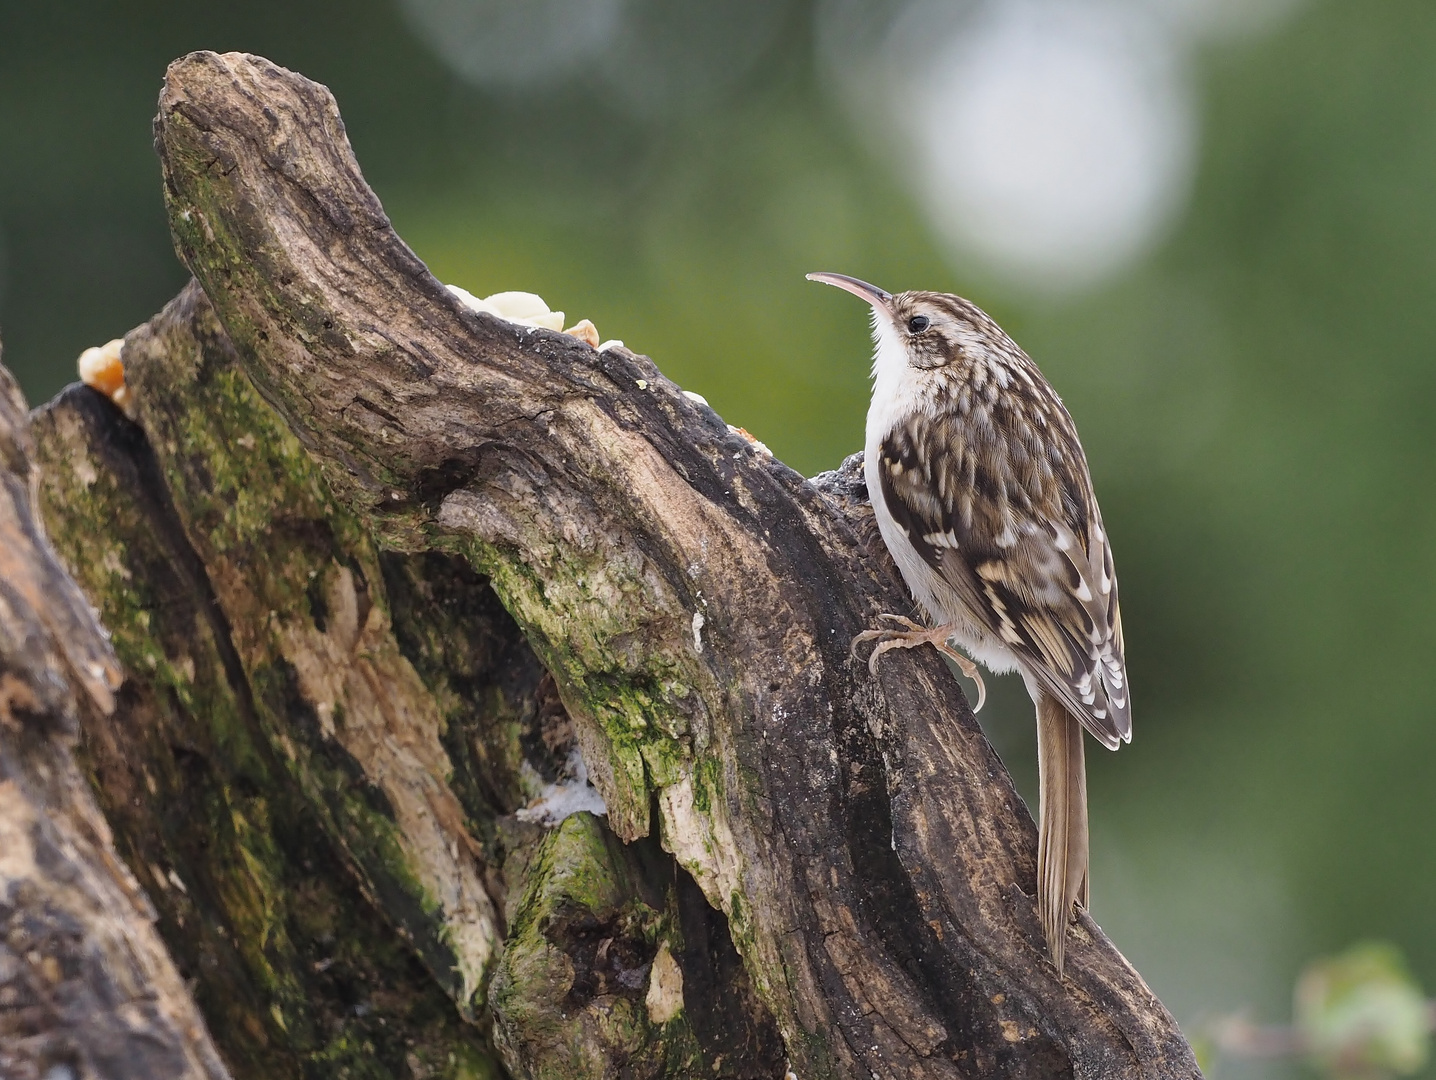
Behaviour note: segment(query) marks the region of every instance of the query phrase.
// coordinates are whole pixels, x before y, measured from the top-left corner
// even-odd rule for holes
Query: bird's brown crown
[[[986,313],[966,299],[952,294],[920,290],[913,290],[894,295],[889,304],[894,327],[901,338],[913,366],[924,370],[947,366],[965,357],[975,360],[991,359],[1010,362],[1018,357],[1026,358],[1022,351]]]

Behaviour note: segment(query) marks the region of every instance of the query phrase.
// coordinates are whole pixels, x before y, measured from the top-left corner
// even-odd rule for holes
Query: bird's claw
[[[885,653],[896,648],[912,648],[929,643],[953,661],[966,677],[974,681],[978,692],[978,699],[973,711],[980,711],[985,702],[985,684],[975,663],[952,646],[948,641],[953,630],[953,626],[924,627],[910,618],[890,613],[881,613],[877,619],[893,622],[904,629],[877,628],[864,631],[855,636],[850,647],[850,653],[856,660],[859,646],[871,641],[878,642],[867,660],[870,673],[876,679],[878,659]]]
[[[976,685],[978,696],[977,702],[973,707],[973,713],[980,712],[985,702],[985,683],[975,662],[958,651],[947,643],[938,646],[940,652],[947,656],[955,663],[965,676],[973,681]]]

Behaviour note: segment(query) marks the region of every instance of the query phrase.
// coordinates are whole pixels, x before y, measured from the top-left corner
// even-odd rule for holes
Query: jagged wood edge
[[[394,546],[457,550],[488,576],[556,678],[621,836],[645,835],[656,804],[662,838],[727,915],[754,980],[774,1011],[800,1075],[958,1075],[973,1070],[1115,1076],[1196,1076],[1195,1064],[1171,1017],[1089,919],[1075,929],[1065,984],[1046,962],[1031,901],[1035,839],[1030,820],[952,680],[934,656],[908,655],[884,666],[880,686],[849,662],[846,643],[878,613],[907,603],[888,561],[858,538],[862,503],[854,490],[846,506],[734,436],[713,412],[686,399],[647,359],[617,348],[600,354],[567,337],[465,313],[397,236],[359,173],[329,92],[258,57],[196,53],[171,65],[155,125],[176,248],[208,293],[255,382],[325,469],[333,490]]]

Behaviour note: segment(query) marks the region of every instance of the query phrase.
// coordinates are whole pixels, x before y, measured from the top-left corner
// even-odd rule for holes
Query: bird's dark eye
[[[930,324],[930,320],[927,316],[921,315],[915,315],[910,318],[907,323],[907,327],[910,332],[915,334],[920,333],[929,328]]]

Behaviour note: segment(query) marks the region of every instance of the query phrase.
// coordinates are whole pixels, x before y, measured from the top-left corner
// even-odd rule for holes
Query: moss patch
[[[154,487],[158,475],[141,433],[97,394],[75,387],[36,416],[43,510],[53,543],[110,628],[127,676],[116,715],[84,730],[81,756],[123,856],[156,905],[161,930],[184,976],[194,979],[196,997],[229,1067],[237,1077],[497,1077],[499,1070],[481,1032],[461,1021],[450,1000],[358,885],[314,802],[302,793],[259,721],[251,691],[214,611],[198,560]]]
[[[713,1075],[681,1009],[663,1024],[654,1022],[647,1005],[654,960],[664,942],[671,952],[682,951],[682,937],[672,890],[655,889],[641,860],[656,857],[652,843],[625,846],[591,814],[572,815],[546,837],[528,869],[528,885],[512,922],[507,948],[492,986],[497,1038],[510,1061],[526,1065],[531,1075],[558,1078],[633,1076]]]

